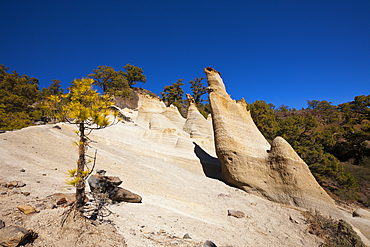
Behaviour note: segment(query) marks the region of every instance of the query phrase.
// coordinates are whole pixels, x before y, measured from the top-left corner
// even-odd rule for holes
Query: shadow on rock
[[[194,152],[199,159],[202,165],[203,171],[206,176],[213,179],[221,180],[221,162],[216,158],[211,156],[205,151],[197,144],[193,141],[194,147]]]

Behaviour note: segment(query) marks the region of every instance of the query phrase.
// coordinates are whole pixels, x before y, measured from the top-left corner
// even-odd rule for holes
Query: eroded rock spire
[[[226,182],[238,187],[250,193],[258,195],[273,201],[283,203],[289,205],[307,208],[327,208],[327,206],[334,207],[333,201],[316,181],[305,162],[300,158],[290,145],[290,144],[280,137],[276,137],[270,147],[270,145],[255,125],[247,108],[247,104],[243,98],[239,103],[231,99],[227,92],[220,73],[209,66],[204,70],[207,76],[209,97],[212,115],[216,153],[222,164],[222,179]]]

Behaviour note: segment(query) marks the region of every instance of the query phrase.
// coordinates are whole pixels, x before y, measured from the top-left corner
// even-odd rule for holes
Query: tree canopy
[[[192,96],[197,106],[200,107],[203,102],[203,99],[201,98],[206,92],[207,94],[206,88],[201,81],[204,80],[204,77],[198,78],[200,77],[196,77],[195,79],[190,81],[192,93]]]
[[[19,129],[28,126],[37,116],[32,105],[37,101],[39,93],[39,83],[37,79],[26,75],[19,75],[15,70],[11,73],[7,72],[8,68],[0,64],[0,128],[6,130]]]
[[[181,105],[183,102],[183,96],[184,92],[182,88],[180,87],[184,85],[184,84],[182,81],[185,79],[178,79],[177,82],[176,82],[169,86],[166,85],[164,88],[163,92],[161,93],[162,97],[162,100],[167,103],[168,106],[172,104],[177,107],[178,107],[179,111],[181,109]]]
[[[105,65],[101,66],[97,66],[99,67],[97,69],[93,69],[93,73],[92,73],[87,76],[91,78],[94,80],[93,84],[98,86],[102,89],[103,93],[113,93],[118,90],[122,90],[128,87],[128,83],[127,82],[122,75],[122,74],[114,70],[114,68]]]
[[[146,78],[143,74],[143,69],[137,66],[131,65],[129,63],[125,66],[123,66],[123,69],[127,71],[119,71],[119,75],[120,73],[125,79],[129,86],[131,87],[139,82],[146,83]]]

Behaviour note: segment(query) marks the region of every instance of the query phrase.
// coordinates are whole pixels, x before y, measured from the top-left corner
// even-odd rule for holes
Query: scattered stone
[[[64,197],[60,199],[59,199],[56,204],[59,205],[60,205],[64,204],[68,202],[66,198]]]
[[[1,192],[0,194],[2,195],[6,195],[8,193],[6,192]]]
[[[26,186],[26,184],[22,182],[18,181],[17,183],[17,187],[22,187]]]
[[[38,183],[42,183],[40,181],[36,181]]]
[[[54,209],[58,207],[56,205],[52,203],[48,203],[48,205],[47,203],[45,209]]]
[[[299,224],[299,222],[298,221],[294,219],[290,216],[289,219],[294,223]]]
[[[73,201],[75,201],[75,193],[56,193],[51,196],[53,200],[57,202],[63,198],[72,202]]]
[[[47,176],[47,174],[42,174],[43,176]]]
[[[25,169],[21,169],[20,172],[25,172]]]
[[[217,196],[219,197],[226,197],[231,198],[231,195],[229,194],[224,194],[222,193]]]
[[[109,197],[112,201],[125,202],[136,203],[140,203],[142,202],[142,198],[141,196],[131,192],[128,190],[118,187],[117,187],[110,191],[109,192]]]
[[[3,130],[0,130],[0,134],[5,133],[7,131]]]
[[[62,128],[58,125],[56,125],[51,128],[60,129]]]
[[[16,207],[25,214],[27,215],[30,214],[34,213],[36,211],[32,206],[28,205],[20,205]]]
[[[203,247],[217,247],[212,241],[208,240],[204,242]]]
[[[1,220],[0,221],[0,229],[4,228],[5,226],[5,222]]]
[[[21,227],[14,226],[11,226],[7,227],[0,229],[0,246],[15,247],[25,239],[30,233],[25,229]]]
[[[186,233],[183,237],[183,239],[192,239],[188,233]]]
[[[370,220],[370,211],[369,211],[365,209],[360,208],[356,210],[353,213],[353,217],[358,217],[363,218],[369,220]]]
[[[245,217],[245,214],[243,212],[234,210],[228,210],[228,216],[233,216],[237,218],[241,218]]]
[[[7,186],[9,188],[17,187],[18,183],[17,181],[13,181],[13,182],[8,183]]]
[[[97,170],[96,173],[100,175],[105,175],[106,173],[106,171],[104,170]]]
[[[30,195],[30,192],[22,192],[23,195],[28,196]]]

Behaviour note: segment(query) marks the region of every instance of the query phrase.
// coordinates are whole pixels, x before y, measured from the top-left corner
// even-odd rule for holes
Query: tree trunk
[[[85,128],[84,123],[80,123],[79,128],[80,135],[79,150],[79,157],[77,167],[77,176],[80,180],[77,185],[76,188],[76,211],[82,213],[83,213],[84,209],[85,199],[85,183],[83,179],[82,172],[84,171],[85,165],[85,150],[86,140],[84,132]]]

